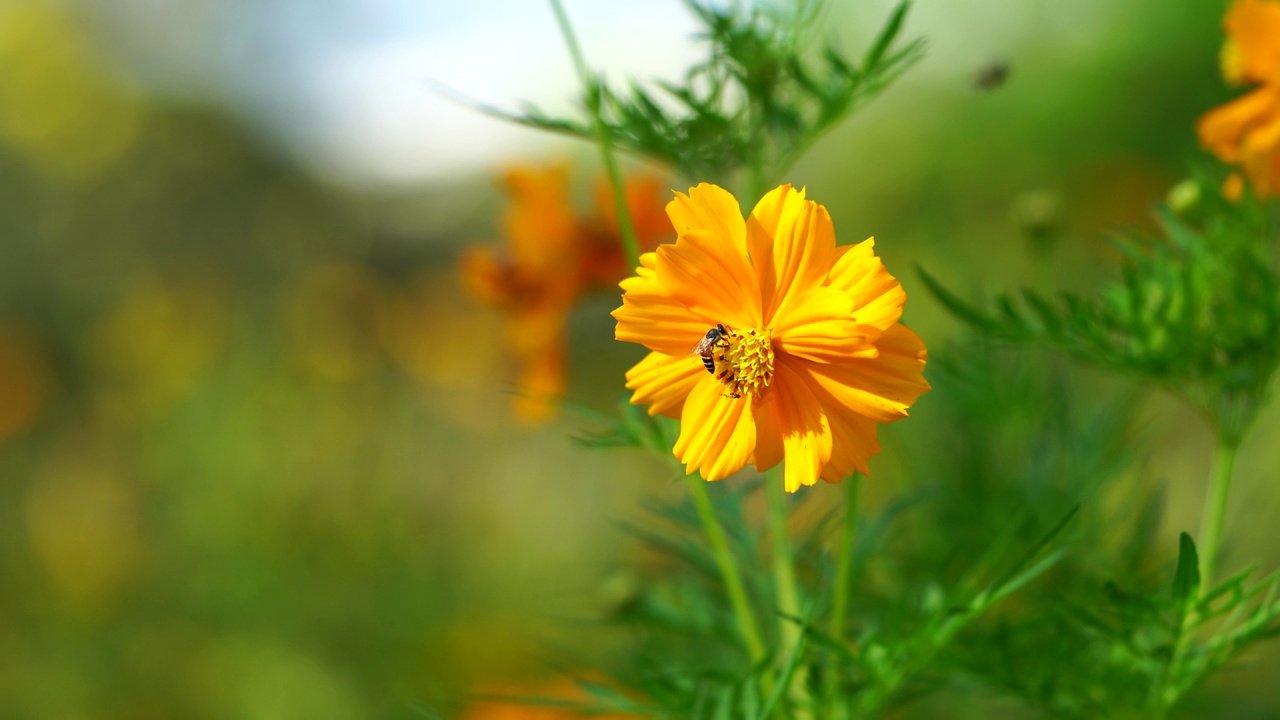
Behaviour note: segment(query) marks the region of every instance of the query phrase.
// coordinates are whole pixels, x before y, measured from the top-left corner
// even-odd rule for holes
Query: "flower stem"
[[[779,630],[780,644],[778,651],[778,658],[789,658],[800,640],[801,628],[795,619],[801,617],[798,591],[787,525],[786,493],[780,465],[766,474],[765,482],[766,488],[768,525],[773,547],[773,566],[778,608],[781,614]],[[807,702],[807,670],[802,664],[793,675],[789,689],[791,698],[803,705]]]
[[[586,107],[591,116],[606,173],[609,181],[623,249],[632,271],[639,266],[639,247],[619,168],[614,153],[611,135],[602,115],[604,84],[589,70],[567,14],[560,0],[550,0],[553,10],[585,92]]]
[[[1205,508],[1200,536],[1201,587],[1204,592],[1212,589],[1228,497],[1238,446],[1238,442],[1219,435],[1211,484]]]
[[[829,631],[829,636],[839,642],[843,639],[851,576],[856,544],[859,509],[860,475],[855,473],[846,483],[846,512],[836,573]],[[836,670],[837,659],[833,653],[831,665],[826,675],[824,693],[826,703],[831,709],[834,717],[844,717],[844,705],[837,705],[837,696],[839,689],[839,676]]]
[[[743,640],[753,665],[759,667],[765,659],[765,650],[754,614],[747,597],[740,572],[729,547],[725,533],[718,519],[704,481],[696,475],[687,475],[691,495],[727,592]],[[762,678],[762,687],[767,695],[771,691],[770,673],[765,673]]]

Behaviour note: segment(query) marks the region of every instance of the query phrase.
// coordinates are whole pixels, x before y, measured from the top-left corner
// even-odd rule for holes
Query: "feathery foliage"
[[[923,269],[921,277],[937,299],[958,318],[996,338],[1016,342],[1040,342],[1061,350],[1073,357],[1106,368],[1130,372],[1166,388],[1188,401],[1225,437],[1238,442],[1263,403],[1280,358],[1280,284],[1276,277],[1272,223],[1266,207],[1255,202],[1231,203],[1202,182],[1199,207],[1184,209],[1182,217],[1167,208],[1160,212],[1165,238],[1148,238],[1132,235],[1114,242],[1124,255],[1123,280],[1090,297],[1065,292],[1055,299],[1028,287],[1021,291],[1021,299],[1007,293],[995,296],[995,310],[985,310],[960,298]]]
[[[791,12],[734,2],[726,8],[689,0],[687,4],[702,28],[700,37],[708,46],[707,58],[689,70],[681,83],[629,80],[619,89],[594,76],[579,98],[587,118],[554,117],[530,105],[522,114],[484,107],[486,113],[532,127],[591,139],[598,136],[592,118],[599,117],[616,146],[638,155],[668,163],[690,178],[726,181],[743,170],[764,180],[781,175],[825,131],[884,88],[922,56],[923,41],[897,43],[910,3],[899,3],[860,59],[848,59],[831,43],[815,48],[806,39],[818,14],[815,6],[804,3]]]

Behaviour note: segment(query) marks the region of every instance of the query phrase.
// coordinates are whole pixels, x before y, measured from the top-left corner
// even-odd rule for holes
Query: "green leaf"
[[[947,289],[937,280],[921,267],[917,265],[917,271],[929,291],[953,314],[977,328],[990,331],[998,331],[1003,328],[999,322],[963,300]]]
[[[1186,602],[1194,599],[1199,590],[1201,582],[1198,555],[1194,542],[1188,533],[1182,532],[1180,536],[1180,550],[1177,568],[1173,583],[1173,594],[1175,601]]]
[[[989,587],[985,594],[992,599],[1003,597],[1006,593],[1000,593],[1006,585],[1023,584],[1031,577],[1019,578],[1022,572],[1067,526],[1079,511],[1080,506],[1076,505],[1045,535],[1036,543],[996,581]],[[1037,574],[1047,568],[1046,564],[1040,563],[1031,569]]]
[[[802,635],[793,649],[784,672],[767,701],[756,716],[758,720],[768,718],[781,699],[784,694],[790,687],[792,678],[804,655],[806,644],[806,636]]]
[[[876,67],[900,31],[910,6],[909,0],[904,0],[895,9],[864,57],[863,64],[863,72],[869,72]]]

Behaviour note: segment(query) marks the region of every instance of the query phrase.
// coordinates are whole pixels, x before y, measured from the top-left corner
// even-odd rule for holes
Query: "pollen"
[[[729,388],[731,397],[761,396],[772,383],[774,370],[774,354],[768,329],[731,330],[726,338],[728,346],[722,353],[723,361],[717,363],[717,378]]]

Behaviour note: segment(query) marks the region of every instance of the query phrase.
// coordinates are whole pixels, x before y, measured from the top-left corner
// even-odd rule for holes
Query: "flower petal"
[[[1274,194],[1280,181],[1280,175],[1276,175],[1274,171],[1280,151],[1280,112],[1273,115],[1265,122],[1247,134],[1241,147],[1242,165],[1254,187],[1254,192],[1260,197],[1266,197]]]
[[[788,305],[795,303],[812,287],[823,284],[834,260],[835,236],[831,219],[825,208],[811,201],[804,200],[803,190],[798,192],[789,186],[781,186],[765,196],[758,204],[747,224],[748,246],[760,283],[764,322],[769,324],[776,315],[786,312]]]
[[[516,381],[517,396],[512,400],[516,414],[524,420],[534,422],[550,417],[556,412],[555,400],[563,393],[565,385],[565,329],[567,310],[554,307],[522,312],[512,319],[508,335],[521,365]]]
[[[634,391],[630,400],[631,404],[648,405],[649,415],[661,414],[674,418],[680,418],[686,399],[701,378],[708,375],[699,358],[688,354],[677,356],[651,352],[626,373],[626,387]]]
[[[1257,0],[1236,0],[1223,20],[1224,28],[1230,40],[1237,78],[1260,82],[1272,82],[1280,80],[1280,3]]]
[[[745,243],[745,224],[739,203],[731,193],[713,184],[703,183],[691,189],[687,195],[675,191],[675,197],[667,206],[667,213],[678,235],[693,230],[711,231],[723,242],[745,256],[747,249]]]
[[[859,354],[874,356],[876,351],[868,335],[860,331],[855,321],[850,297],[837,289],[826,287],[814,287],[786,306],[775,318],[772,328],[774,349],[790,355],[821,363],[839,362]],[[875,335],[879,336],[879,331],[871,327]]]
[[[759,472],[765,472],[784,460],[785,450],[782,440],[782,432],[775,417],[776,413],[774,408],[776,392],[756,400],[752,408],[757,430],[756,446],[751,461]]]
[[[828,408],[828,418],[832,433],[833,443],[832,455],[829,463],[822,469],[821,478],[828,482],[839,482],[856,472],[870,477],[870,469],[867,461],[879,453],[881,448],[876,437],[879,424],[873,420],[837,406]]]
[[[781,433],[785,456],[784,485],[787,492],[795,492],[801,485],[814,485],[832,456],[832,436],[828,420],[808,373],[794,369],[792,364],[806,362],[784,358],[776,367],[775,388],[777,395],[773,403],[774,418]]]
[[[839,256],[829,274],[828,284],[846,293],[852,301],[854,318],[860,325],[871,325],[883,331],[894,325],[901,316],[906,294],[900,284],[885,268],[882,260],[874,255],[874,238],[870,238],[855,245],[838,249]]]
[[[688,196],[677,192],[666,208],[678,235],[676,245],[690,261],[705,269],[712,282],[706,289],[718,293],[725,303],[736,309],[736,317],[725,317],[719,321],[744,326],[759,326],[761,319],[756,277],[747,254],[745,223],[738,201],[725,190],[712,184],[704,183],[690,189]]]
[[[503,220],[505,231],[515,260],[518,265],[546,272],[564,265],[567,256],[571,256],[573,245],[580,240],[580,229],[574,219],[568,197],[568,171],[566,166],[558,165],[546,169],[518,168],[508,171],[502,180],[511,198],[511,203]]]
[[[720,480],[740,470],[751,456],[755,447],[756,429],[751,410],[752,398],[728,398],[724,386],[706,373],[697,383],[685,402],[681,418],[681,431],[673,450],[675,455],[685,465],[688,475],[698,470],[707,481]]]
[[[656,278],[668,294],[704,317],[713,319],[708,328],[718,323],[739,327],[759,327],[759,300],[752,273],[744,255],[731,260],[734,251],[718,241],[707,231],[689,231],[679,237],[675,245],[662,245],[657,249]]]
[[[1210,111],[1201,117],[1197,124],[1197,132],[1201,144],[1225,162],[1239,162],[1241,158],[1241,144],[1245,134],[1276,114],[1280,107],[1280,90],[1269,87],[1262,87]]]
[[[875,358],[858,358],[835,364],[824,364],[796,361],[821,389],[820,397],[826,407],[837,405],[879,422],[892,422],[907,416],[907,410],[930,386],[922,377],[927,357],[925,346],[914,332],[902,325],[896,325],[883,334],[876,343],[880,354]]]
[[[637,287],[645,280],[652,278],[656,275],[656,253],[651,251],[639,255],[639,265],[635,270],[635,275],[626,278],[619,282],[618,286],[625,292],[632,287]]]
[[[713,319],[691,309],[681,300],[671,296],[656,278],[635,278],[636,282],[629,284],[623,298],[623,304],[611,313],[616,320],[615,335],[616,340],[641,344],[653,351],[673,356],[689,355],[708,330],[721,320]]]

